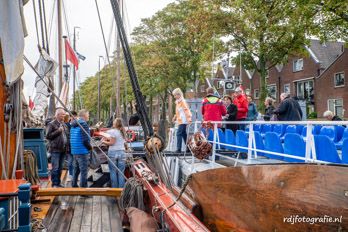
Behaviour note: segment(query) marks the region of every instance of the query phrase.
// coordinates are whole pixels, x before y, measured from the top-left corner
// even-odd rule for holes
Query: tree
[[[243,60],[249,68],[254,70],[260,74],[260,103],[267,97],[266,78],[268,70],[280,63],[285,63],[290,55],[296,54],[304,52],[304,45],[308,42],[306,38],[306,31],[311,25],[311,17],[307,12],[302,10],[295,2],[286,0],[251,0],[247,1],[241,0],[204,0],[205,3],[211,6],[210,9],[215,9],[210,14],[212,18],[211,21],[217,30],[221,32],[220,36],[228,36],[231,38],[229,42],[232,47],[237,50],[241,48]],[[261,103],[260,108],[264,107]]]

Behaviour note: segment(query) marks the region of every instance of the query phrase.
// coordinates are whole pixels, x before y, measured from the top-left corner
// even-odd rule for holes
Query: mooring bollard
[[[18,215],[19,221],[18,232],[30,232],[31,230],[31,205],[30,200],[31,184],[23,184],[19,186],[18,197],[20,204],[18,210]]]

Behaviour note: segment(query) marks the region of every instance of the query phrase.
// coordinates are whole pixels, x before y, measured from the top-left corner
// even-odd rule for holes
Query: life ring
[[[126,132],[126,139],[125,139],[127,142],[131,142],[135,141],[136,135],[136,133],[132,130],[128,129]]]

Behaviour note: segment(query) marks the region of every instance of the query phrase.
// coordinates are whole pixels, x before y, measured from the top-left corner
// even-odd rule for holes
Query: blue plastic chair
[[[307,126],[304,126],[302,130],[301,135],[304,139],[307,137]],[[313,127],[313,129],[314,129],[314,128]]]
[[[225,135],[221,128],[218,128],[218,138],[217,142],[224,143],[225,143]],[[225,149],[225,145],[220,144],[218,145],[217,147],[219,147],[219,145],[220,145],[220,150],[221,149]]]
[[[280,136],[281,138],[284,134],[286,129],[286,126],[281,124],[280,125],[278,124],[276,125],[274,125],[273,130],[273,132]]]
[[[262,124],[254,124],[253,126],[253,130],[256,131],[257,131],[261,132],[262,128]]]
[[[283,153],[284,153],[282,144],[281,143],[280,138],[276,133],[272,132],[267,132],[265,135],[265,140],[264,147],[265,145],[265,150],[274,152]],[[281,160],[284,158],[281,156],[266,153],[263,155],[269,158]]]
[[[287,154],[304,158],[305,156],[306,145],[303,139],[300,135],[293,133],[288,133],[290,134],[286,134],[284,140],[284,153]],[[284,157],[284,161],[291,162],[305,162],[304,160],[296,159],[294,158]]]
[[[321,125],[315,125],[313,128],[313,135],[319,135],[320,133],[320,131],[322,127]]]
[[[314,135],[314,138],[316,153],[317,160],[325,161],[335,163],[341,163],[341,159],[339,157],[335,146],[333,142],[328,136],[324,135]]]
[[[252,147],[258,149],[262,150],[266,150],[265,149],[262,136],[261,136],[260,132],[256,131],[254,132],[255,140],[255,144],[257,145]],[[266,153],[262,152],[257,151],[256,154],[260,156],[265,156],[265,154]],[[255,154],[254,151],[253,154]]]
[[[336,149],[341,150],[343,145],[343,141],[346,139],[348,139],[348,128],[345,128],[343,132],[342,138],[336,143],[335,142]]]
[[[348,164],[348,139],[344,139],[342,147],[342,163],[347,164]]]
[[[273,128],[271,124],[264,124],[262,128],[261,133],[261,134],[263,138],[267,132],[272,132],[272,128]]]
[[[334,126],[335,133],[336,135],[335,142],[337,142],[341,140],[345,129],[345,127],[338,125],[336,126]]]
[[[296,130],[299,135],[301,135],[302,131],[304,127],[304,125],[296,125]]]
[[[238,146],[245,147],[247,148],[248,146],[248,140],[247,136],[245,132],[241,130],[237,130],[236,133],[236,145]],[[236,148],[237,151],[242,152],[247,152],[247,149],[239,148]]]
[[[323,126],[320,131],[320,135],[324,135],[328,137],[331,141],[335,142],[336,138],[336,134],[333,126]]]
[[[286,127],[285,134],[280,138],[281,142],[283,142],[286,134],[293,133],[297,133],[297,130],[296,125],[289,125]]]
[[[228,129],[226,129],[225,132],[225,143],[228,144],[232,145],[236,145],[236,138],[232,130]],[[236,148],[231,146],[225,146],[225,149],[232,151],[236,151]]]

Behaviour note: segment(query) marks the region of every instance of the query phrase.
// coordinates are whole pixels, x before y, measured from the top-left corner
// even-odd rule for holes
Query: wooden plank
[[[116,199],[108,197],[110,198],[108,200],[112,202],[112,204],[108,204],[109,213],[110,217],[111,231],[113,232],[118,231],[122,231],[122,223],[121,219],[120,212]]]
[[[102,232],[102,224],[101,220],[102,208],[101,204],[102,204],[101,198],[103,197],[99,196],[95,196],[94,198],[93,196],[93,200],[92,223],[92,231],[95,232]]]
[[[82,225],[81,228],[80,232],[91,232],[91,226]],[[92,232],[94,232],[93,230]]]
[[[55,197],[48,211],[46,216],[43,220],[43,225],[44,223],[45,227],[48,227],[51,223],[54,218],[55,215],[59,207],[59,197]]]
[[[80,231],[81,227],[82,218],[84,206],[85,200],[85,198],[79,197],[78,196],[76,202],[75,206],[74,213],[69,230],[71,232],[75,232]]]
[[[65,232],[69,230],[74,213],[77,197],[71,196],[67,198],[68,199],[66,207],[68,208],[64,209],[60,208],[63,212],[63,216],[62,214],[61,221],[63,222],[58,230],[55,231],[61,232]]]
[[[97,195],[101,196],[120,197],[122,192],[122,188],[49,188],[45,189],[41,189],[37,192],[37,196],[75,196],[80,195],[97,196]]]
[[[69,226],[71,220],[69,219],[68,221],[65,217],[64,219],[65,211],[65,209],[67,205],[67,201],[68,201],[67,197],[59,197],[59,203],[58,208],[55,215],[54,216],[53,220],[51,222],[48,227],[48,231],[64,231],[60,229],[63,227],[65,228]],[[68,225],[63,225],[66,224]]]
[[[102,208],[101,212],[102,216],[102,231],[105,232],[109,232],[111,231],[110,218],[108,207],[108,201],[106,197],[102,197]]]
[[[93,202],[93,197],[89,198],[86,198],[85,201],[84,208],[83,212],[81,225],[84,226],[84,225],[91,226],[92,222],[92,218]]]

